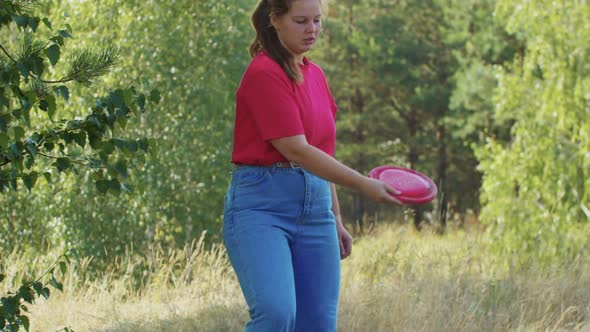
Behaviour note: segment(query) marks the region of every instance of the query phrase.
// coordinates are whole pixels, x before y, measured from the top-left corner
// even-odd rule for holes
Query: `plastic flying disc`
[[[401,192],[399,195],[394,195],[394,197],[403,203],[410,204],[423,204],[431,201],[437,196],[437,188],[434,182],[427,176],[415,170],[393,166],[381,166],[370,170],[369,177],[383,181],[391,186]]]

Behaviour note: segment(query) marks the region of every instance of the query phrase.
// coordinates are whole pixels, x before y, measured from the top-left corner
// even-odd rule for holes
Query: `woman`
[[[399,203],[392,195],[400,194],[384,183],[364,176],[334,159],[335,133],[334,119],[337,109],[321,69],[304,56],[316,41],[320,33],[322,13],[320,0],[262,0],[252,15],[256,36],[250,47],[250,53],[253,58],[245,72],[236,94],[236,114],[232,160],[236,166],[226,198],[223,229],[225,246],[248,305],[251,320],[246,324],[246,331],[336,331],[336,326],[340,276],[340,261],[351,254],[352,238],[343,226],[334,183],[356,189],[378,202]]]

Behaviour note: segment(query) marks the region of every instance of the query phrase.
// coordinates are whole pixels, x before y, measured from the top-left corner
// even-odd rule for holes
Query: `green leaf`
[[[109,187],[109,181],[107,180],[102,179],[95,182],[96,187],[99,192],[103,194],[107,192]]]
[[[109,190],[110,188],[113,192],[118,193],[121,191],[121,184],[118,179],[113,179],[109,181]]]
[[[51,23],[47,17],[44,17],[42,20],[42,21],[45,25],[46,26],[51,30],[52,30],[52,26]]]
[[[16,26],[18,26],[23,28],[27,26],[28,22],[27,16],[17,15],[13,17],[14,22],[18,25]]]
[[[58,158],[54,164],[52,165],[55,167],[61,172],[66,170],[70,167],[71,163],[69,159],[67,158]]]
[[[10,160],[14,160],[19,159],[22,155],[22,150],[19,145],[21,145],[17,143],[11,143],[9,148],[9,156]]]
[[[0,132],[0,147],[1,149],[5,149],[8,145],[10,139],[9,138],[5,133]]]
[[[29,331],[30,326],[30,322],[28,317],[26,316],[22,315],[19,317],[20,323],[24,328],[27,331]]]
[[[47,287],[43,287],[41,291],[41,295],[46,299],[48,299],[50,295],[50,289]]]
[[[55,93],[59,96],[60,96],[66,101],[68,101],[70,97],[70,95],[68,87],[64,85],[61,85],[55,88]]]
[[[142,151],[147,153],[149,148],[149,143],[147,139],[143,138],[144,139],[138,139],[137,142],[139,147]]]
[[[49,282],[53,287],[63,292],[63,284],[57,281],[54,276],[52,276]]]
[[[25,175],[22,178],[24,185],[30,192],[32,189],[35,185],[38,178],[38,173],[36,172],[32,172],[32,173]]]
[[[40,19],[37,17],[29,17],[27,24],[28,22],[28,24],[34,32],[36,30],[40,22]]]
[[[29,73],[31,72],[31,68],[28,63],[20,61],[16,64],[16,65],[22,76],[26,77],[25,78],[29,77]]]
[[[82,131],[80,132],[74,136],[74,140],[80,147],[84,148],[86,144],[86,140],[87,136],[85,132]]]
[[[110,101],[113,105],[114,106],[118,108],[123,107],[125,104],[125,96],[123,90],[119,89],[116,90],[110,94],[109,99]]]
[[[39,105],[40,108],[48,113],[48,116],[52,121],[55,114],[57,108],[56,104],[56,100],[54,96],[52,95],[47,95],[44,100],[41,101]]]
[[[16,313],[17,307],[14,302],[14,299],[12,298],[3,297],[0,299],[0,303],[1,303],[5,313],[10,314],[8,315],[13,315]]]
[[[36,159],[32,156],[28,156],[25,161],[25,166],[27,169],[31,169],[34,164],[35,160]]]
[[[32,283],[32,286],[36,293],[40,296],[42,295],[42,292],[43,286],[41,282],[36,281]]]
[[[59,45],[62,46],[64,45],[64,38],[62,36],[56,35],[58,36],[55,36],[51,38],[50,39],[50,40]]]
[[[124,161],[118,161],[113,167],[118,174],[123,178],[127,178],[129,175],[128,171],[127,166]]]
[[[15,126],[13,129],[14,137],[16,141],[21,140],[25,135],[25,130],[20,126]]]
[[[34,142],[27,140],[26,147],[27,151],[28,150],[32,157],[36,157],[37,153],[37,146]]]
[[[43,175],[45,178],[47,182],[47,183],[51,183],[51,173],[47,172],[44,172]]]
[[[61,273],[63,274],[61,275],[65,275],[67,271],[67,264],[65,262],[61,261],[59,263]]]
[[[18,292],[18,293],[22,298],[25,301],[29,303],[33,303],[34,298],[33,290],[32,290],[29,285],[28,287],[21,287]]]
[[[39,103],[39,108],[43,111],[47,112],[48,110],[49,105],[47,101],[45,100],[41,100]]]
[[[158,90],[154,89],[152,90],[151,90],[149,98],[150,101],[156,104],[158,104],[161,98],[160,92]]]
[[[64,30],[58,30],[58,33],[61,37],[66,38],[72,38],[71,34],[68,31]]]
[[[123,90],[124,98],[125,105],[131,105],[133,102],[134,88],[128,88],[130,89],[125,89]]]
[[[41,77],[42,76],[45,69],[45,66],[43,62],[43,59],[37,56],[31,59],[32,65],[32,71],[37,77]]]
[[[60,55],[61,53],[60,48],[56,43],[45,49],[45,52],[53,67],[59,61]]]
[[[136,97],[136,101],[139,107],[141,112],[145,112],[145,106],[146,98],[144,94],[140,94]]]

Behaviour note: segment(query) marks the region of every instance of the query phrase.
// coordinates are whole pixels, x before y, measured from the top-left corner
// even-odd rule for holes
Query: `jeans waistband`
[[[236,168],[243,167],[268,167],[289,168],[301,168],[300,164],[295,162],[289,161],[283,161],[281,162],[277,162],[270,165],[259,165],[241,164],[233,166]]]

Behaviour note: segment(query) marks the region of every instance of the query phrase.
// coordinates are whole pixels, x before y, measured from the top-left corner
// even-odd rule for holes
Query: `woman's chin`
[[[314,44],[306,44],[301,47],[300,52],[302,54],[311,50],[313,45]]]

